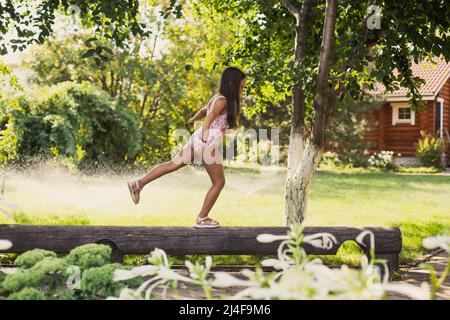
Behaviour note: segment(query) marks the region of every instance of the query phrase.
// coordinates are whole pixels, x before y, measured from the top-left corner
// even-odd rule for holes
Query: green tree
[[[292,98],[291,130],[288,157],[288,173],[285,192],[286,224],[302,221],[306,211],[307,197],[312,178],[324,148],[325,133],[330,115],[337,104],[346,94],[358,101],[366,88],[370,88],[378,80],[389,90],[402,86],[407,88],[414,108],[422,108],[422,103],[418,88],[422,80],[412,75],[410,62],[441,55],[450,58],[449,19],[450,3],[439,0],[426,1],[410,0],[400,2],[393,0],[358,1],[338,0],[315,1],[311,0],[240,0],[229,3],[223,0],[207,1],[197,0],[204,5],[211,5],[224,15],[231,11],[235,22],[245,21],[246,28],[236,36],[236,49],[229,52],[231,58],[224,63],[235,62],[253,68],[250,94],[257,94],[256,99],[281,101],[280,95],[286,94]],[[368,10],[371,5],[377,5],[381,20],[381,29],[373,28],[369,23],[372,18]],[[266,90],[270,86],[276,90]]]
[[[42,43],[53,33],[57,14],[61,13],[79,18],[83,26],[94,30],[96,39],[108,39],[114,41],[117,46],[122,47],[126,45],[126,40],[133,36],[139,35],[144,36],[149,34],[147,27],[140,19],[142,14],[139,10],[140,0],[118,1],[94,0],[37,0],[33,1],[17,0],[4,0],[0,5],[0,32],[4,37],[0,38],[0,55],[8,53],[9,49],[22,51],[29,45],[35,43]],[[99,65],[109,48],[98,46],[85,52],[85,56],[93,56]]]
[[[172,147],[171,132],[175,129],[186,127],[187,120],[206,103],[217,86],[219,74],[213,69],[218,62],[226,58],[227,48],[232,41],[236,26],[228,26],[227,17],[212,19],[213,13],[205,16],[203,11],[199,11],[195,8],[185,6],[185,17],[154,21],[155,31],[150,38],[146,39],[138,36],[129,41],[127,48],[120,48],[109,42],[103,42],[99,45],[111,48],[110,58],[99,68],[92,59],[79,59],[87,49],[86,41],[93,36],[89,31],[83,30],[76,34],[60,39],[50,38],[32,51],[26,65],[34,71],[31,81],[39,85],[49,85],[65,81],[81,82],[86,81],[100,87],[112,97],[132,109],[139,118],[144,138],[142,151],[133,159],[139,162],[152,162],[168,159]],[[155,47],[161,47],[164,42],[165,52],[158,57],[155,53]]]

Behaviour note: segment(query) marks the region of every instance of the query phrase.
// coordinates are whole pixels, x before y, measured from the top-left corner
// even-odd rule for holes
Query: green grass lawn
[[[187,166],[179,171],[163,177],[147,186],[141,194],[141,202],[137,207],[131,202],[125,181],[137,177],[111,175],[91,176],[69,175],[58,171],[43,169],[28,175],[8,175],[5,198],[18,203],[22,208],[15,213],[16,223],[88,225],[137,225],[160,226],[192,226],[210,183],[205,170]],[[450,176],[431,174],[408,174],[373,172],[366,170],[320,171],[315,175],[310,194],[306,226],[400,226],[403,236],[403,250],[401,254],[401,263],[408,262],[427,252],[421,246],[422,239],[430,235],[450,233]],[[275,173],[261,173],[256,170],[243,170],[235,168],[226,168],[226,186],[211,213],[212,217],[219,220],[223,226],[282,226],[284,222],[284,190],[285,170],[281,169]],[[325,260],[329,263],[344,263],[355,264],[361,254],[356,245],[349,243],[342,248],[336,258],[330,256]],[[217,263],[257,263],[262,258],[246,256],[228,257],[215,257]],[[129,261],[138,262],[138,257],[128,257]],[[7,223],[8,219],[1,217],[0,223]],[[178,257],[174,260],[178,262],[187,257]]]

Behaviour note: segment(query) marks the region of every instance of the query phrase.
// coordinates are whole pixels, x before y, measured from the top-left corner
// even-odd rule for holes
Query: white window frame
[[[443,133],[444,129],[443,125],[444,109],[444,98],[438,98],[437,97],[436,102],[440,103],[440,128],[439,132],[440,138],[443,138]],[[435,107],[435,112],[436,110],[436,105]],[[436,130],[437,132],[437,127]]]
[[[393,102],[391,103],[392,109],[392,125],[400,124],[408,124],[415,125],[415,111],[411,110],[411,118],[409,119],[399,119],[399,108],[411,108],[410,104],[407,102]]]

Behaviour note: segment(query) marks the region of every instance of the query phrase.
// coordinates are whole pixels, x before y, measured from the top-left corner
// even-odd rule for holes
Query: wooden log
[[[215,229],[196,229],[192,227],[160,227],[114,226],[54,226],[20,225],[7,224],[0,226],[0,239],[8,239],[13,243],[13,247],[3,252],[19,253],[36,248],[46,249],[59,253],[66,253],[76,247],[84,244],[105,241],[121,254],[148,254],[155,248],[160,248],[164,250],[170,255],[183,255],[187,254],[202,255],[275,255],[280,241],[269,243],[261,243],[256,240],[257,235],[264,233],[279,235],[286,235],[288,227],[222,227]],[[307,244],[303,245],[307,253],[320,255],[335,254],[343,242],[355,239],[363,230],[371,230],[375,235],[375,249],[377,253],[399,254],[402,246],[401,235],[399,228],[369,227],[360,228],[340,227],[306,227],[303,234],[308,235],[323,232],[330,233],[336,237],[338,243],[328,250],[313,247]],[[368,251],[370,247],[367,236],[363,248]]]
[[[399,253],[378,253],[375,255],[375,259],[385,260],[387,265],[390,272],[399,270]],[[382,271],[384,269],[384,265],[383,264],[379,264],[379,265]],[[389,275],[392,277],[392,274]]]

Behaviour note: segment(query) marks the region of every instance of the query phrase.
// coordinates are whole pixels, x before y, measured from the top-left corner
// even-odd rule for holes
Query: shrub
[[[66,262],[70,265],[74,265],[79,266],[81,270],[85,270],[90,268],[103,266],[109,262],[111,253],[111,249],[109,246],[101,244],[87,244],[78,247],[72,250],[65,258]]]
[[[99,267],[89,269],[84,271],[81,280],[81,287],[82,295],[87,299],[91,299],[106,298],[110,296],[118,296],[122,289],[128,286],[135,287],[140,285],[143,281],[138,278],[132,279],[125,283],[117,282],[113,280],[115,270],[125,268],[120,264],[117,263],[113,264],[109,264]]]
[[[77,165],[98,161],[104,155],[108,155],[111,161],[120,162],[136,156],[142,150],[142,130],[139,125],[140,121],[137,115],[126,105],[117,100],[112,99],[106,92],[88,82],[79,83],[63,82],[49,87],[42,87],[36,92],[14,96],[0,100],[0,157],[0,163],[17,162],[22,162],[34,157],[67,159]]]
[[[371,156],[370,157],[368,161],[370,165],[376,168],[382,169],[385,170],[393,170],[397,167],[396,166],[394,158],[394,152],[392,151],[382,151],[378,153],[375,153]]]
[[[8,300],[45,300],[46,298],[44,294],[39,290],[34,288],[26,287],[20,291],[12,294],[8,297]]]
[[[67,275],[66,271],[67,265],[64,259],[51,257],[47,257],[37,263],[29,269],[20,270],[16,273],[8,275],[3,282],[3,287],[6,292],[11,293],[18,292],[27,287],[44,287],[48,290],[52,290],[58,287],[64,280]]]
[[[328,151],[324,153],[323,152],[319,165],[320,167],[331,168],[335,168],[341,165],[342,165],[342,163],[339,159],[338,155],[334,152]]]
[[[445,141],[437,137],[434,137],[421,131],[421,136],[418,141],[416,151],[416,155],[424,166],[440,168],[444,167],[443,156],[445,148]]]
[[[118,264],[109,264],[111,250],[109,246],[101,244],[87,244],[73,249],[66,257],[58,258],[54,252],[39,249],[35,249],[24,253],[16,259],[15,264],[19,267],[16,273],[6,275],[0,271],[0,294],[7,296],[10,300],[40,300],[44,299],[53,300],[93,299],[101,299],[118,295],[124,287],[136,287],[143,283],[143,279],[132,279],[121,283],[113,281],[113,276],[116,269],[131,269],[131,267]],[[81,272],[80,277],[74,279],[80,281],[78,289],[68,287],[67,282],[73,274],[69,268],[73,265],[78,266]]]
[[[48,257],[55,257],[56,259],[56,254],[53,252],[47,250],[39,249],[33,249],[35,250],[28,251],[18,256],[15,261],[14,264],[20,268],[21,268],[25,269],[30,268],[40,261]]]

